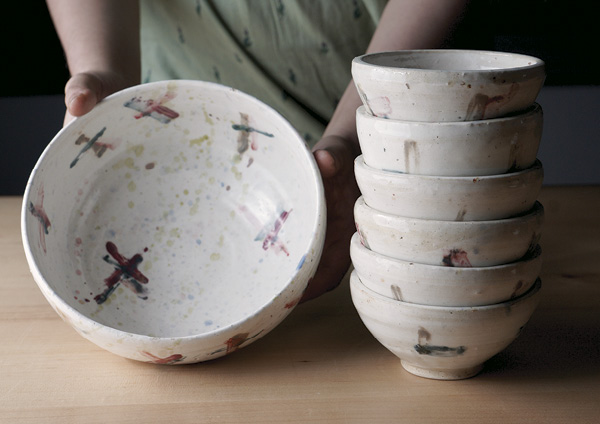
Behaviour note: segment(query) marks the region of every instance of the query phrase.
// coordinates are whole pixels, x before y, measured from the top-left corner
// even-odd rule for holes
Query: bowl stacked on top
[[[544,169],[536,157],[542,133],[542,109],[535,101],[545,79],[544,62],[536,58],[518,54],[478,51],[444,50],[417,50],[369,54],[355,58],[352,65],[353,78],[364,105],[357,109],[357,129],[362,152],[355,162],[355,175],[362,194],[355,206],[356,233],[351,241],[351,254],[354,267],[351,283],[353,301],[365,325],[380,342],[400,358],[404,368],[413,374],[436,379],[458,379],[477,375],[485,361],[503,349],[514,340],[536,308],[540,286],[541,251],[538,245],[544,211],[537,199],[542,183]]]

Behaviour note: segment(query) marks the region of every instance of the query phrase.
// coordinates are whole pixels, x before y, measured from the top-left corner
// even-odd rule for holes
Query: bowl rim
[[[477,225],[505,225],[517,222],[526,222],[533,219],[543,218],[545,214],[545,210],[541,202],[537,199],[531,208],[523,213],[506,218],[488,220],[468,221],[459,221],[439,220],[407,217],[383,212],[369,206],[362,195],[355,202],[354,211],[358,208],[369,211],[369,220],[377,219],[372,217],[379,216],[397,222],[401,221],[408,222],[415,224],[434,225],[438,227],[447,226],[455,227]]]
[[[399,180],[409,181],[413,180],[425,182],[433,182],[438,181],[448,183],[448,182],[463,183],[488,182],[486,181],[495,182],[495,180],[508,180],[519,176],[532,174],[533,175],[539,174],[543,179],[543,166],[540,160],[536,158],[534,163],[529,167],[519,170],[500,174],[484,175],[451,176],[445,175],[440,176],[434,175],[427,175],[407,173],[396,171],[373,168],[365,163],[363,153],[355,158],[354,163],[355,169],[362,169],[364,173],[372,178],[385,179],[390,181]]]
[[[453,273],[459,270],[464,273],[471,273],[492,272],[515,267],[522,265],[529,264],[542,260],[542,247],[537,243],[533,250],[518,260],[509,263],[487,266],[459,267],[450,267],[442,265],[435,265],[417,262],[418,261],[409,261],[391,257],[374,251],[369,249],[360,242],[360,235],[356,231],[351,238],[350,249],[353,251],[363,252],[358,255],[368,256],[373,259],[400,265],[401,266],[412,266],[419,268],[436,270],[443,273]]]
[[[357,66],[374,69],[386,72],[399,72],[406,73],[412,71],[422,73],[427,73],[444,75],[460,73],[462,75],[487,74],[513,72],[517,72],[540,69],[545,67],[545,62],[541,59],[534,56],[518,53],[496,51],[488,50],[466,49],[409,49],[407,50],[399,50],[368,53],[355,57],[352,62],[352,67]],[[437,69],[400,67],[388,66],[372,63],[364,59],[391,56],[408,56],[412,54],[439,55],[437,56],[447,55],[466,54],[472,57],[501,56],[508,58],[517,58],[523,60],[529,60],[533,63],[524,66],[502,67],[487,69],[457,69],[449,70]]]
[[[67,303],[50,285],[44,277],[33,255],[30,241],[27,235],[26,224],[28,213],[27,201],[30,196],[33,184],[41,165],[52,150],[75,123],[84,120],[93,119],[95,106],[91,111],[81,117],[77,117],[60,129],[44,149],[35,164],[28,178],[24,192],[20,216],[21,237],[25,255],[29,268],[34,280],[52,307],[56,309],[55,303],[59,305],[61,311],[65,310],[77,318],[87,326],[95,328],[94,333],[102,335],[111,335],[111,337],[134,337],[142,341],[157,343],[187,342],[216,337],[220,334],[226,334],[259,316],[264,311],[273,305],[283,291],[291,286],[300,269],[296,268],[282,288],[256,310],[249,315],[208,332],[191,335],[179,336],[154,336],[127,331],[109,326],[91,318]],[[305,141],[298,132],[284,116],[272,107],[253,96],[238,89],[221,84],[206,81],[183,79],[157,81],[138,84],[115,92],[101,100],[96,106],[115,101],[122,97],[130,97],[131,93],[172,84],[201,87],[221,91],[226,91],[245,98],[265,109],[279,119],[282,126],[297,137],[293,137],[307,148],[303,149],[306,162],[313,177],[316,200],[315,208],[316,216],[313,228],[309,229],[316,236],[311,239],[307,251],[314,251],[317,264],[320,260],[323,249],[326,226],[326,207],[323,184],[317,164]],[[70,325],[77,329],[83,325],[74,325],[69,321]],[[64,320],[62,311],[58,315]],[[290,307],[288,314],[294,308]],[[322,227],[322,231],[317,230]]]
[[[382,123],[388,126],[397,127],[397,126],[420,127],[459,127],[466,126],[470,127],[479,126],[486,126],[496,124],[501,124],[504,122],[515,122],[521,119],[533,119],[538,117],[543,118],[543,109],[539,103],[535,102],[526,108],[519,111],[498,117],[475,120],[459,121],[415,121],[395,119],[391,119],[380,116],[373,115],[369,113],[365,105],[361,104],[356,111],[356,119],[365,122],[371,121],[377,124]]]
[[[536,295],[541,290],[542,284],[541,278],[538,277],[529,289],[521,295],[512,299],[502,302],[492,304],[475,306],[450,306],[428,305],[407,302],[389,298],[372,290],[363,283],[357,271],[353,270],[350,276],[350,287],[355,286],[356,289],[364,291],[368,295],[374,298],[379,303],[383,302],[390,305],[395,308],[410,308],[418,310],[430,310],[440,312],[448,312],[452,313],[461,312],[472,312],[487,311],[500,308],[506,308],[512,306]]]

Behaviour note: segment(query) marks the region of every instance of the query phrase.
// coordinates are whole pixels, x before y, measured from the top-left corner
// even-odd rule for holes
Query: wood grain
[[[386,423],[390,422],[425,423],[597,423],[600,410],[600,187],[587,187],[544,187],[539,199],[547,209],[542,244],[544,258],[542,298],[540,306],[518,340],[488,362],[480,375],[464,381],[436,381],[415,377],[402,369],[399,361],[367,332],[352,305],[346,279],[338,289],[295,309],[281,325],[259,341],[227,357],[200,364],[184,366],[158,366],[126,360],[97,348],[61,321],[42,296],[28,270],[20,240],[20,197],[0,197],[0,423],[159,423],[170,422],[219,423]]]

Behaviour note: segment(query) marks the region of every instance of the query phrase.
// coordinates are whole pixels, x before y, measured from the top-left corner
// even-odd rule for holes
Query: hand
[[[103,72],[87,72],[75,74],[70,78],[65,87],[65,102],[67,109],[64,121],[64,126],[76,117],[84,115],[93,109],[95,105],[107,96],[130,85],[125,78],[116,73],[107,71]]]
[[[322,138],[313,149],[315,158],[322,176],[324,186],[327,210],[327,227],[323,253],[315,275],[309,284],[300,302],[316,298],[322,294],[337,287],[350,267],[351,261],[349,251],[351,238],[355,230],[353,210],[354,204],[360,194],[354,175],[354,159],[359,153],[354,143],[349,142],[342,137],[331,135]]]

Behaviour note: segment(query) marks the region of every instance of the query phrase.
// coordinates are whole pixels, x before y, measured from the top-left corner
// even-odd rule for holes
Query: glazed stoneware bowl
[[[323,189],[317,167],[305,143],[287,121],[269,107],[244,93],[216,84],[180,80],[145,84],[114,94],[97,105],[92,112],[76,120],[59,132],[42,154],[31,175],[25,193],[22,214],[22,235],[29,267],[41,291],[60,316],[86,338],[112,353],[137,360],[164,364],[202,362],[230,353],[264,336],[288,314],[298,302],[319,261],[324,238],[325,212]]]
[[[501,219],[520,214],[530,209],[536,201],[543,182],[543,168],[539,161],[527,169],[500,175],[456,177],[407,174],[376,169],[365,164],[363,156],[359,155],[355,160],[355,177],[365,201],[369,206],[380,211],[407,217],[438,220],[473,221]]]
[[[537,103],[524,112],[506,117],[464,122],[419,122],[394,120],[376,117],[367,112],[365,106],[360,106],[356,113],[356,125],[364,162],[373,168],[412,174],[446,176],[477,176],[501,174],[531,167],[535,162],[542,134],[543,118],[542,108]]]
[[[536,202],[532,209],[523,215],[505,219],[484,221],[444,221],[410,218],[384,213],[369,207],[361,196],[357,199],[354,210],[355,221],[361,243],[370,250],[386,256],[406,261],[432,265],[441,265],[457,267],[485,267],[511,263],[523,258],[527,253],[534,250],[540,238],[544,214],[544,209],[540,203]]]
[[[543,61],[537,58],[520,54],[486,51],[464,50],[405,50],[368,54],[357,57],[352,61],[352,75],[359,94],[368,112],[377,117],[411,121],[467,121],[499,117],[526,109],[534,103],[545,79],[545,66]]]
[[[395,259],[373,252],[360,243],[360,238],[357,233],[352,237],[350,251],[353,265],[360,279],[365,286],[377,293],[392,299],[412,303],[440,306],[478,306],[498,303],[513,299],[528,291],[540,274],[542,263],[541,250],[539,246],[523,259],[508,264],[488,267],[453,267],[437,265],[429,265]]]
[[[467,307],[448,307],[413,304],[392,299],[373,292],[362,283],[357,273],[353,271],[350,278],[352,300],[365,326],[381,344],[401,359],[402,366],[409,372],[422,377],[447,380],[469,378],[480,372],[485,361],[502,351],[517,338],[537,307],[541,285],[540,279],[522,296],[494,305]]]

